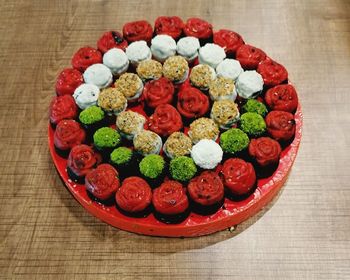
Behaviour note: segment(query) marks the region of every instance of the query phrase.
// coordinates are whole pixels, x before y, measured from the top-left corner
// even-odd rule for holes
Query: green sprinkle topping
[[[247,112],[242,115],[240,121],[240,127],[242,131],[253,137],[262,135],[266,130],[266,124],[263,117],[260,115],[256,113],[251,112]]]
[[[222,148],[224,152],[233,153],[239,152],[247,148],[249,144],[249,139],[248,135],[241,130],[237,128],[232,128],[221,134],[220,141],[220,145]]]
[[[104,114],[103,110],[99,107],[95,106],[92,106],[85,109],[79,114],[79,118],[80,122],[86,125],[89,125],[97,122],[102,120],[104,118]]]
[[[104,127],[99,129],[94,133],[93,138],[95,146],[102,149],[105,148],[113,148],[119,145],[121,141],[121,137],[119,133],[115,130],[109,127]]]
[[[111,162],[117,165],[121,165],[126,163],[130,161],[132,157],[133,153],[131,149],[124,147],[120,147],[118,148],[113,150],[113,151],[110,156]]]
[[[258,101],[254,99],[249,99],[243,107],[242,106],[243,112],[251,112],[256,113],[264,117],[268,112],[268,111],[266,107],[263,103]]]
[[[162,156],[153,154],[152,155],[148,155],[142,159],[139,165],[140,171],[143,175],[149,178],[154,179],[161,175],[164,169],[165,163],[165,162]]]
[[[194,162],[191,158],[184,156],[180,156],[171,160],[170,165],[170,173],[173,179],[180,181],[185,182],[193,178],[197,171],[197,168]]]

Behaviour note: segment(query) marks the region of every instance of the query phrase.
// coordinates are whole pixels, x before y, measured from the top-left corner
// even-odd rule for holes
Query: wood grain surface
[[[350,279],[350,131],[350,0],[304,1],[271,0],[267,1],[133,1],[62,1],[56,0],[24,1],[1,1],[0,34],[0,86],[1,90],[0,117],[0,278],[9,279],[212,279]],[[262,48],[273,58],[285,65],[298,91],[304,113],[304,126],[302,144],[289,180],[277,199],[265,210],[238,227],[235,232],[224,231],[205,237],[185,239],[152,238],[121,231],[103,223],[91,216],[75,201],[59,179],[49,155],[47,141],[48,105],[53,95],[56,76],[63,68],[69,66],[71,56],[81,46],[94,45],[102,32],[112,29],[121,30],[123,23],[138,19],[146,19],[153,23],[158,15],[179,15],[184,19],[196,15],[212,22],[215,28],[228,28],[239,32],[247,42]]]

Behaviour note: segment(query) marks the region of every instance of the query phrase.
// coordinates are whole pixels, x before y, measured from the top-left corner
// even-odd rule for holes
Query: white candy
[[[205,46],[200,48],[199,51],[199,63],[202,64],[207,64],[211,66],[212,68],[216,68],[218,64],[224,60],[226,56],[226,54],[223,48],[213,43],[207,43]]]
[[[239,96],[246,99],[253,98],[260,94],[263,88],[263,84],[264,84],[262,76],[254,70],[250,71],[246,71],[239,75],[239,76],[236,82],[236,89]]]
[[[241,73],[243,72],[243,68],[241,66],[239,61],[234,59],[224,59],[216,68],[217,76],[221,76],[227,78],[229,78],[233,80],[236,80]]]
[[[97,100],[100,92],[99,88],[95,85],[91,84],[83,84],[76,88],[73,95],[74,99],[79,108],[83,110],[89,107],[97,104]]]
[[[100,89],[108,87],[113,81],[113,76],[109,68],[103,64],[98,63],[100,64],[94,64],[88,67],[85,71],[83,75],[85,83],[89,84],[93,84],[100,88]]]
[[[104,54],[103,59],[103,64],[107,66],[111,71],[114,75],[120,75],[126,72],[129,66],[129,61],[127,56],[123,50],[116,48],[114,48],[109,50]]]
[[[190,62],[194,60],[198,55],[198,51],[200,47],[200,44],[198,38],[193,37],[189,36],[190,37],[185,37],[180,39],[177,44],[177,51],[179,55],[183,56],[186,60]]]
[[[136,67],[140,62],[144,60],[151,59],[152,56],[151,51],[146,42],[147,41],[138,41],[131,43],[126,49],[126,54],[131,63]]]
[[[167,35],[157,35],[152,39],[151,44],[151,51],[155,59],[161,62],[164,62],[168,57],[173,56],[176,54],[176,43],[174,39],[171,36]]]
[[[222,149],[219,144],[212,140],[207,139],[203,139],[193,146],[191,152],[191,156],[194,161],[196,165],[204,169],[212,169],[216,167],[221,161],[223,156],[223,152]]]

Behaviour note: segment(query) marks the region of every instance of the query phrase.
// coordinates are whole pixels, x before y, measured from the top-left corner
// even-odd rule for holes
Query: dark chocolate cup
[[[139,176],[139,170],[138,165],[140,160],[139,159],[137,155],[133,152],[131,159],[130,158],[129,162],[122,164],[119,165],[114,163],[113,163],[110,159],[109,162],[112,166],[116,168],[119,174],[119,177],[121,181],[125,179],[126,178],[133,176]]]
[[[200,215],[205,216],[211,215],[215,213],[223,206],[224,202],[224,197],[223,199],[216,203],[211,205],[203,205],[196,202],[191,199],[190,198],[191,206],[191,210],[195,213]]]
[[[60,157],[64,158],[68,158],[69,154],[69,153],[71,149],[66,149],[64,150],[59,148],[54,145],[55,151]]]
[[[104,162],[109,162],[110,158],[110,155],[115,148],[118,148],[116,147],[111,147],[113,148],[108,147],[104,148],[96,147],[98,146],[94,145],[95,150],[100,154],[101,154],[102,158]]]
[[[136,212],[129,212],[124,210],[120,208],[118,204],[116,202],[116,207],[119,212],[124,215],[129,217],[138,218],[144,218],[146,217],[152,212],[153,208],[151,204],[144,209],[144,210]]]
[[[278,168],[279,162],[274,163],[267,166],[260,166],[257,162],[253,160],[252,163],[253,163],[256,174],[256,175],[258,179],[265,178],[272,176],[273,174],[276,170]]]
[[[223,158],[223,162],[231,158],[238,158],[242,159],[246,161],[249,161],[250,158],[248,153],[248,149],[247,148],[243,150],[238,152],[233,153],[225,152],[224,151]]]
[[[255,191],[257,187],[256,181],[255,184],[251,190],[247,193],[242,195],[238,195],[231,192],[231,190],[226,187],[225,188],[225,197],[232,201],[241,201],[246,199],[252,195]]]
[[[91,200],[96,202],[107,206],[111,206],[115,204],[116,204],[114,196],[115,196],[114,194],[109,197],[108,199],[102,200],[94,196],[93,194],[86,190],[88,196]]]
[[[67,166],[67,173],[70,179],[75,182],[79,184],[84,184],[85,182],[85,176],[79,176],[74,173],[70,168],[71,167]]]
[[[100,128],[107,126],[108,126],[108,121],[107,123],[106,118],[103,118],[103,119],[99,121],[92,124],[87,125],[82,123],[81,124],[84,129],[85,129],[86,133],[86,138],[88,142],[92,142],[93,138],[93,134]]]
[[[186,220],[190,213],[190,208],[189,208],[185,211],[183,212],[178,214],[170,215],[163,214],[156,211],[154,211],[154,217],[161,222],[165,223],[166,224],[178,224]]]

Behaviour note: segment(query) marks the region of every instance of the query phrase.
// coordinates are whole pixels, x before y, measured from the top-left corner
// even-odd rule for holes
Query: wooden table
[[[350,177],[349,173],[350,141],[350,2],[346,0],[330,1],[231,1],[167,1],[1,1],[0,36],[1,79],[0,130],[0,278],[41,279],[215,279],[350,279]],[[288,182],[279,196],[266,210],[238,227],[234,233],[226,231],[200,238],[182,239],[155,238],[136,235],[113,228],[92,217],[75,201],[60,181],[50,157],[47,144],[48,105],[54,93],[55,79],[60,70],[69,65],[72,54],[83,45],[94,45],[101,33],[111,29],[120,30],[124,22],[145,18],[153,23],[157,15],[178,15],[185,19],[192,16],[200,16],[213,23],[215,28],[229,28],[241,33],[246,41],[267,51],[270,56],[285,65],[298,90],[304,113],[304,131],[301,148]]]

